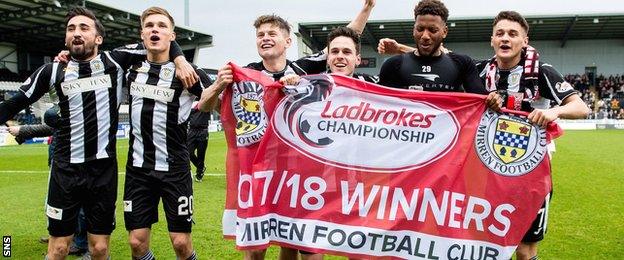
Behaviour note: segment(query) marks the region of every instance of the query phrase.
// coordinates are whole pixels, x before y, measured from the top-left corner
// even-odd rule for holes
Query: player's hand
[[[375,6],[376,2],[376,0],[365,0],[364,3],[364,8],[367,9],[371,9]]]
[[[499,94],[495,91],[489,93],[485,101],[488,108],[489,108],[495,111],[500,112],[502,107],[503,101],[503,100],[500,94]]]
[[[218,70],[217,78],[216,82],[218,86],[222,89],[229,85],[233,83],[233,71],[231,66],[229,65],[225,65],[225,66]]]
[[[17,136],[19,134],[20,126],[9,126],[7,129],[10,134],[14,136]]]
[[[174,61],[176,68],[176,76],[182,83],[184,88],[188,89],[194,85],[199,79],[199,77],[195,70],[189,62],[188,63],[182,55],[175,58]]]
[[[401,50],[400,50],[398,42],[393,39],[388,38],[384,38],[379,40],[378,47],[377,49],[379,54],[385,54],[389,55],[402,54]]]
[[[299,82],[301,78],[298,75],[294,74],[288,74],[290,75],[286,75],[281,78],[280,78],[279,82],[283,84],[284,85],[289,85],[293,86],[298,85]]]
[[[68,50],[64,50],[60,52],[55,56],[54,61],[54,62],[67,63],[70,59],[70,53]]]
[[[552,109],[544,109],[546,110],[539,109],[535,109],[529,114],[528,118],[530,122],[538,125],[542,127],[546,127],[548,123],[553,121],[557,119],[559,116],[556,110]]]

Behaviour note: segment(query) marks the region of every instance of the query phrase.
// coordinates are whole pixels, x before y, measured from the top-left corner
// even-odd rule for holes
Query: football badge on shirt
[[[173,69],[165,67],[161,69],[159,77],[163,79],[167,79],[168,80],[173,78]]]
[[[263,86],[255,82],[247,81],[243,81],[234,84],[231,104],[237,121],[235,132],[236,132],[237,146],[247,146],[259,142],[266,130],[267,126],[267,118],[264,108],[263,96],[264,92]]]
[[[500,114],[488,109],[483,115],[476,133],[475,146],[478,155],[483,164],[496,173],[505,176],[518,176],[526,174],[532,171],[543,159],[547,152],[546,130],[528,123],[526,117],[507,114]]]
[[[97,72],[104,69],[104,65],[102,61],[100,60],[93,60],[91,64],[93,73],[94,72]]]

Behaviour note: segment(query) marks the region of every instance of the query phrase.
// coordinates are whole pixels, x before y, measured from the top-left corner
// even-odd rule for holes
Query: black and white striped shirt
[[[102,52],[93,59],[89,61],[80,62],[71,60],[67,63],[54,63],[43,65],[22,85],[21,90],[28,99],[29,104],[36,102],[41,96],[50,91],[54,91],[58,97],[60,115],[57,142],[54,153],[55,162],[82,163],[92,160],[115,157],[115,138],[118,122],[118,111],[124,70],[131,61],[131,53],[119,51],[112,52]],[[138,53],[144,60],[145,56]]]
[[[189,171],[189,156],[187,148],[187,132],[189,115],[196,96],[200,96],[203,89],[211,84],[206,73],[202,70],[196,68],[196,72],[200,76],[200,80],[192,87],[187,90],[183,88],[182,84],[175,76],[175,65],[171,62],[161,64],[151,63],[146,61],[131,67],[127,74],[127,81],[130,91],[130,115],[131,127],[130,144],[128,156],[128,166],[132,166],[160,171]]]
[[[322,51],[317,53],[301,58],[295,61],[287,60],[286,67],[282,71],[276,72],[271,72],[266,69],[262,61],[248,64],[245,68],[249,68],[254,70],[261,71],[266,75],[273,78],[276,81],[286,75],[293,74],[299,75],[318,74],[327,71],[327,54]]]
[[[20,111],[37,101],[47,92],[57,96],[60,113],[57,141],[54,152],[54,161],[66,163],[82,163],[97,159],[112,158],[116,156],[115,138],[118,126],[118,109],[120,104],[125,71],[132,64],[145,60],[147,52],[140,43],[122,47],[109,52],[105,51],[100,53],[90,61],[70,61],[66,63],[53,63],[45,64],[34,72],[21,86],[21,92],[4,102],[0,103],[0,123],[4,123]],[[183,55],[179,45],[174,44],[170,53],[171,58]]]

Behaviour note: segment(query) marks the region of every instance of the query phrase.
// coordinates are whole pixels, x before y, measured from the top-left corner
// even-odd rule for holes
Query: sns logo
[[[264,108],[263,96],[264,92],[263,86],[255,82],[247,81],[243,81],[234,84],[231,104],[237,121],[235,130],[236,134],[237,146],[242,147],[251,145],[260,141],[266,130],[267,124],[266,114]]]
[[[475,140],[475,146],[477,153],[483,164],[496,173],[505,176],[518,176],[526,174],[534,169],[543,159],[546,153],[546,134],[545,130],[529,124],[525,118],[517,116],[504,114],[499,114],[488,109],[482,116],[477,132]]]
[[[356,169],[389,173],[422,167],[440,158],[448,152],[457,140],[459,129],[457,121],[453,114],[427,103],[360,91],[336,84],[331,75],[315,75],[304,77],[298,86],[289,87],[285,91],[287,96],[277,107],[272,118],[276,135],[287,144],[310,158],[326,164],[347,169]]]

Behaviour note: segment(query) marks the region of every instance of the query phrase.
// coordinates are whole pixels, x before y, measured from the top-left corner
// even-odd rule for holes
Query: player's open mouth
[[[80,40],[76,40],[72,41],[72,44],[75,45],[80,45],[84,43],[84,41]]]
[[[511,50],[511,46],[507,45],[502,45],[501,44],[500,49],[505,50]]]
[[[263,49],[268,49],[273,47],[273,45],[271,44],[262,44],[261,47]]]
[[[338,68],[342,68],[346,67],[346,64],[342,63],[337,63],[333,65]]]
[[[150,38],[150,40],[155,42],[160,40],[160,37],[156,35],[152,35]]]

